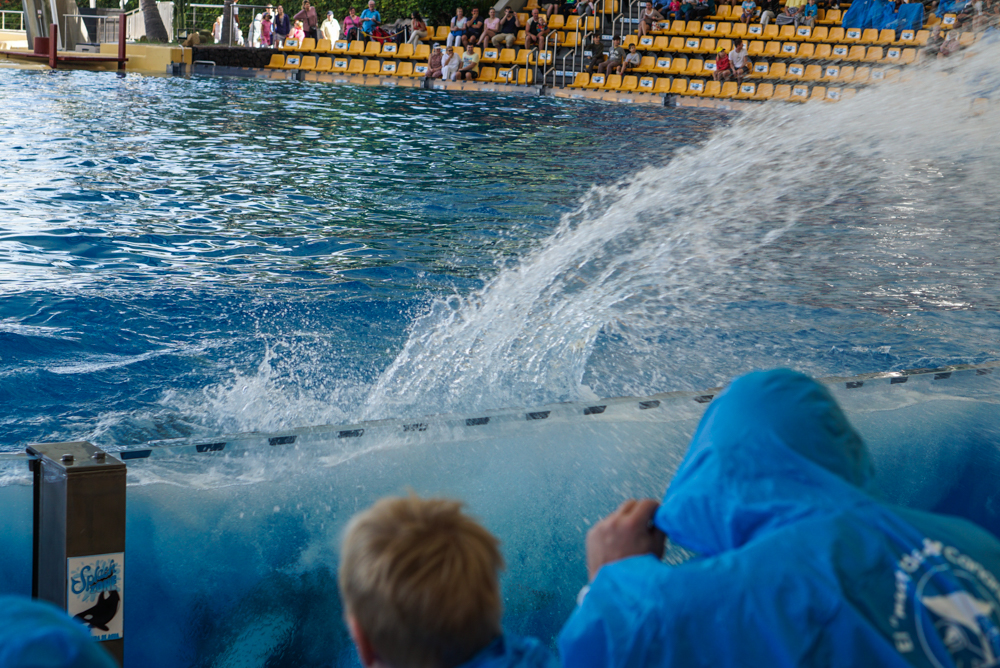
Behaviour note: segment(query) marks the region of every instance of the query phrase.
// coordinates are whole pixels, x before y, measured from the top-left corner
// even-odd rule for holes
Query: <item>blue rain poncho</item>
[[[468,662],[458,668],[558,668],[558,662],[553,654],[535,638],[506,635],[497,639]]]
[[[0,596],[0,665],[4,668],[117,668],[117,664],[93,639],[85,626],[51,604],[17,596]]]
[[[991,666],[1000,658],[1000,542],[990,534],[965,520],[883,505],[863,491],[873,473],[866,447],[825,387],[799,373],[781,370],[749,374],[737,380],[710,405],[653,521],[673,542],[700,555],[679,566],[667,566],[651,555],[633,557],[604,566],[558,637],[564,666],[738,666]]]

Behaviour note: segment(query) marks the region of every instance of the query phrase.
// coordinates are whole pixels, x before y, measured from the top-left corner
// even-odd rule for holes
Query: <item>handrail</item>
[[[544,49],[536,49],[534,79],[536,85],[545,86],[548,75],[552,73],[552,85],[555,86],[555,55],[558,49],[558,45],[559,31],[549,31],[544,40]],[[541,54],[546,51],[552,54],[550,63],[543,64],[541,81],[539,85],[538,71]],[[550,48],[550,38],[553,43],[552,48]]]
[[[24,31],[24,11],[8,10],[0,10],[0,30],[7,30],[5,23],[7,14],[17,14],[19,19],[19,31]]]

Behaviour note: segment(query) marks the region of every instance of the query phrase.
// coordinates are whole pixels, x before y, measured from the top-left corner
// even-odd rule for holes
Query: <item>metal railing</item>
[[[119,31],[120,15],[109,15],[105,16],[91,15],[67,14],[63,15],[68,27],[71,21],[75,22],[83,43],[94,44],[117,43],[119,39]]]
[[[24,11],[4,10],[0,10],[0,30],[16,30],[21,31],[25,30],[24,25]],[[17,17],[18,26],[16,29],[7,25],[8,15],[16,15]]]

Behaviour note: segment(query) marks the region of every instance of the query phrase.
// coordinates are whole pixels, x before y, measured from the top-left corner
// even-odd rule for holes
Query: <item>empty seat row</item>
[[[794,101],[819,100],[835,101],[853,95],[855,89],[829,88],[825,86],[812,86],[747,82],[739,84],[733,81],[721,82],[706,80],[691,80],[681,77],[626,76],[579,73],[569,88],[625,93],[673,94],[677,95],[755,100],[781,99]]]
[[[748,39],[804,41],[875,45],[908,45],[921,46],[927,43],[931,32],[925,30],[905,30],[897,31],[890,29],[864,29],[821,26],[812,27],[787,25],[779,26],[773,23],[767,25],[704,21],[678,21],[657,23],[651,32],[652,36],[707,37],[724,37]],[[626,43],[644,43],[634,35],[626,36]]]
[[[756,79],[823,81],[836,81],[862,83],[867,82],[870,76],[873,80],[883,78],[886,72],[890,73],[888,79],[899,73],[899,69],[885,70],[878,68],[874,70],[866,66],[862,67],[834,64],[827,65],[777,62],[758,61],[751,64],[750,73],[747,78]],[[678,58],[660,58],[654,64],[644,59],[640,66],[629,72],[636,74],[682,75],[688,77],[699,77],[708,76],[715,72],[715,60],[709,60]],[[893,64],[884,60],[882,64]]]
[[[409,77],[425,77],[428,71],[428,64],[403,61],[368,59],[359,58],[272,54],[270,63],[265,67],[269,69],[298,70],[320,72],[342,73],[352,75],[363,75]],[[506,83],[524,85],[532,84],[534,80],[534,68],[512,66],[514,67],[481,67],[478,82]]]

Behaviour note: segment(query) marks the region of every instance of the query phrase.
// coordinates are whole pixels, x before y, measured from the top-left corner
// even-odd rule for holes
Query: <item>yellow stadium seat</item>
[[[315,69],[318,72],[329,72],[332,67],[332,58],[328,56],[318,57],[317,63]]]
[[[852,79],[852,83],[857,84],[862,83],[866,83],[870,80],[871,70],[869,67],[857,67],[854,74],[854,78]]]
[[[348,67],[346,71],[349,74],[364,74],[364,63],[363,59],[359,58],[355,58],[350,60]]]
[[[844,28],[840,27],[833,27],[829,29],[828,38],[829,42],[837,43],[841,43],[845,41],[845,32]]]
[[[715,54],[717,51],[716,39],[712,38],[703,38],[700,45],[699,52],[706,54]]]
[[[701,21],[688,21],[685,27],[684,35],[697,35],[701,30]]]
[[[317,60],[316,56],[308,55],[307,56],[303,56],[299,66],[299,69],[307,71],[314,71],[316,68]]]
[[[829,28],[825,26],[817,26],[812,29],[809,41],[816,42],[824,42],[828,41],[829,32]]]
[[[307,38],[303,39],[298,51],[311,52],[316,49],[316,38]]]
[[[797,80],[801,80],[804,76],[805,70],[805,66],[797,63],[788,65],[786,75],[782,78]]]
[[[351,42],[346,54],[353,56],[363,56],[365,49],[365,43],[360,40],[355,40]]]
[[[656,94],[664,94],[669,93],[672,87],[672,81],[670,77],[658,77],[655,83],[653,93]]]
[[[739,87],[739,89],[735,96],[738,99],[752,99],[756,93],[757,85],[751,82],[743,82]]]
[[[876,46],[872,46],[867,49],[864,59],[862,59],[866,62],[877,62],[881,61],[884,56],[883,49],[884,48]]]
[[[378,71],[377,74],[384,76],[397,76],[397,62],[392,60],[387,60],[382,62],[381,67]]]
[[[515,39],[515,45],[521,46],[525,46],[525,30],[519,30]]]
[[[547,66],[552,64],[555,56],[551,50],[543,50],[541,51],[533,52],[530,62],[533,64],[545,65]]]
[[[334,57],[333,62],[331,68],[330,68],[332,72],[338,73],[347,71],[349,64],[349,59],[345,57]]]
[[[785,62],[776,62],[771,64],[767,78],[772,79],[784,79],[787,75],[787,66]]]
[[[899,60],[900,64],[907,64],[915,62],[917,55],[917,50],[914,48],[906,48],[902,50],[901,56]]]
[[[877,39],[875,43],[879,45],[888,45],[893,44],[896,40],[896,31],[892,29],[883,29],[879,31]]]
[[[673,53],[680,53],[684,52],[684,37],[671,37],[669,43],[667,50]]]
[[[764,27],[761,35],[762,39],[767,40],[774,40],[779,39],[780,29],[777,24],[773,22]]]
[[[380,62],[375,59],[371,59],[366,62],[364,67],[363,74],[368,75],[377,75],[381,72]]]
[[[835,102],[841,100],[841,89],[832,87],[826,89],[826,93],[825,102]]]
[[[879,39],[879,29],[870,28],[864,30],[860,39],[860,43],[868,45],[875,44]]]
[[[448,36],[450,32],[450,25],[443,25],[437,27],[433,38],[432,39],[433,41],[442,42],[446,42]]]
[[[606,81],[604,87],[605,90],[618,90],[622,83],[622,76],[617,74],[611,74],[606,76]]]
[[[704,92],[701,94],[705,97],[718,97],[721,91],[721,82],[713,80],[708,80],[705,85]]]
[[[601,21],[599,17],[585,17],[585,20],[581,23],[581,27],[584,32],[588,32],[595,31],[600,29]],[[617,7],[617,0],[615,0],[615,4]]]
[[[296,55],[288,55],[285,59],[284,69],[299,69],[301,64],[301,60],[302,56]]]
[[[802,43],[798,45],[797,56],[802,59],[814,59],[815,45],[811,43]]]
[[[826,10],[824,17],[823,22],[829,24],[839,24],[842,19],[842,10],[836,9]]]
[[[759,61],[754,63],[750,71],[750,78],[768,78],[770,66],[766,61]]]
[[[806,65],[805,71],[803,76],[803,80],[812,82],[820,80],[823,77],[822,66],[815,64]]]
[[[887,63],[895,63],[900,62],[901,59],[902,49],[895,47],[890,47],[885,50],[885,54],[881,61]]]
[[[834,81],[838,79],[840,75],[840,67],[836,65],[826,65],[823,69],[821,80],[826,81]]]
[[[639,39],[638,35],[630,35],[625,36],[622,44],[622,48],[628,51],[630,46],[634,44],[638,47]]]
[[[427,44],[417,44],[414,49],[414,53],[411,58],[415,60],[427,60],[429,59],[431,47]]]
[[[682,20],[676,20],[671,22],[669,27],[666,29],[667,34],[674,35],[680,35],[684,34],[686,26],[686,22]]]
[[[350,43],[345,40],[337,40],[333,45],[331,52],[335,55],[342,55],[347,53],[349,49]]]
[[[814,86],[811,90],[810,95],[808,99],[811,101],[822,101],[826,99],[826,95],[827,89],[823,86]]]
[[[925,46],[929,40],[930,34],[930,30],[918,30],[915,36],[915,46]],[[844,93],[845,100],[847,96],[846,90]]]
[[[855,66],[846,65],[841,67],[837,80],[840,83],[845,83],[852,82],[855,76]]]
[[[681,52],[690,53],[696,53],[700,52],[700,46],[701,42],[700,38],[694,37],[685,37],[684,40],[684,46]]]
[[[740,22],[732,24],[732,29],[729,37],[734,38],[734,39],[738,37],[742,39],[747,39],[747,25]]]
[[[688,61],[687,58],[680,57],[678,58],[673,58],[670,67],[668,71],[671,74],[682,74],[687,68]]]
[[[522,69],[517,72],[517,85],[529,85],[533,84],[534,71],[532,69],[526,70]]]
[[[763,26],[755,24],[750,25],[745,27],[745,31],[746,37],[750,39],[759,38],[763,37],[764,30]]]
[[[654,69],[658,73],[665,73],[670,71],[672,58],[663,56],[656,59],[656,63]]]
[[[644,51],[653,50],[654,42],[654,37],[650,35],[645,35],[640,37],[639,36],[636,46],[638,51]],[[628,49],[628,45],[624,48]]]
[[[575,32],[562,33],[562,37],[559,42],[560,47],[573,48],[579,44],[579,33]]]
[[[332,44],[330,40],[326,39],[320,39],[316,41],[316,45],[313,51],[319,53],[330,53],[332,48]]]
[[[287,38],[279,48],[284,51],[301,51],[301,44],[299,40],[292,38]]]
[[[269,63],[264,67],[271,69],[283,69],[285,62],[285,56],[281,54],[272,54]]]
[[[519,50],[515,59],[514,64],[524,68],[528,67],[529,63],[529,57],[533,52],[525,48]]]
[[[849,45],[858,43],[861,39],[862,35],[862,30],[857,28],[849,28],[845,30],[843,41]]]
[[[758,40],[752,40],[747,48],[748,52],[748,56],[752,58],[764,55],[765,42]],[[776,46],[780,43],[774,42]]]
[[[688,61],[688,65],[684,72],[684,75],[689,77],[694,76],[703,76],[703,60],[699,59],[692,59]]]
[[[778,35],[774,38],[784,41],[794,40],[796,36],[795,28],[796,27],[790,24],[780,26],[778,31]]]
[[[415,63],[413,67],[413,77],[417,78],[426,76],[429,70],[429,63]]]
[[[731,23],[727,22],[723,22],[718,24],[715,34],[717,38],[727,37],[731,35],[732,29],[733,27]]]
[[[637,90],[640,92],[649,93],[653,92],[657,78],[650,76],[639,78],[637,86]]]
[[[792,38],[792,39],[800,41],[810,41],[812,34],[812,27],[801,25],[795,29],[795,33]]]
[[[566,18],[563,26],[563,30],[568,31],[578,31],[580,28],[580,17],[577,15],[571,15]]]
[[[716,71],[716,62],[713,58],[712,60],[705,60],[703,63],[703,71],[707,73],[712,73]]]
[[[381,45],[381,49],[377,56],[384,58],[398,58],[398,45],[391,42],[387,42]]]
[[[691,96],[702,96],[705,91],[705,81],[700,79],[689,80],[686,91],[683,94]]]
[[[720,97],[728,99],[735,97],[738,92],[738,84],[734,81],[727,81],[723,83],[720,94]]]
[[[832,54],[832,58],[837,59],[846,59],[848,56],[850,47],[842,44],[838,44],[833,46]]]
[[[894,43],[900,46],[910,45],[915,43],[916,34],[914,30],[904,30],[900,31],[896,42]]]
[[[481,64],[490,64],[499,62],[499,50],[495,48],[489,47],[483,50],[481,58]]]
[[[564,25],[564,17],[558,13],[554,13],[548,17],[547,25],[550,30],[559,30],[563,29]]]
[[[827,59],[832,59],[832,45],[828,44],[816,44],[813,58],[826,60]]]
[[[861,45],[850,46],[850,50],[847,56],[846,60],[851,61],[864,61],[867,52],[865,47]]]
[[[396,73],[396,76],[403,77],[413,77],[413,66],[414,64],[410,61],[399,62]]]
[[[956,14],[952,13],[945,13],[941,20],[942,26],[946,28],[950,28],[954,26],[957,22],[957,18]]]
[[[761,55],[765,57],[779,57],[781,54],[781,43],[777,41],[769,41],[764,43],[765,47]]]
[[[711,18],[722,21],[730,17],[732,8],[730,5],[718,5],[716,12]]]
[[[675,94],[679,94],[683,95],[687,93],[688,80],[683,78],[676,78],[671,81],[670,93]]]
[[[701,23],[699,35],[705,37],[711,37],[715,36],[718,24],[713,21],[707,21]]]
[[[634,72],[641,73],[653,72],[656,67],[656,59],[652,56],[643,56],[639,65],[633,69]]]
[[[412,59],[414,56],[414,46],[408,43],[404,43],[400,45],[399,44],[395,57],[401,59]]]
[[[591,89],[599,89],[604,87],[606,82],[606,76],[602,74],[594,74],[590,76],[590,80],[585,86],[586,88]]]
[[[760,83],[757,87],[751,99],[756,100],[767,100],[773,98],[774,89],[774,85],[770,83]]]
[[[580,72],[576,74],[573,83],[568,86],[570,88],[580,88],[587,87],[590,81],[590,74],[586,72]]]
[[[499,57],[497,61],[499,64],[506,65],[512,65],[516,62],[517,56],[515,49],[509,48],[501,49]]]
[[[778,55],[781,57],[795,57],[797,54],[799,45],[794,42],[786,42],[781,44],[781,49]],[[768,55],[766,51],[764,55]]]
[[[492,82],[496,75],[496,69],[493,67],[481,67],[480,70],[479,75],[477,80],[481,82]]]
[[[791,95],[791,86],[787,84],[779,84],[774,87],[774,91],[770,99],[779,100],[788,100]]]

